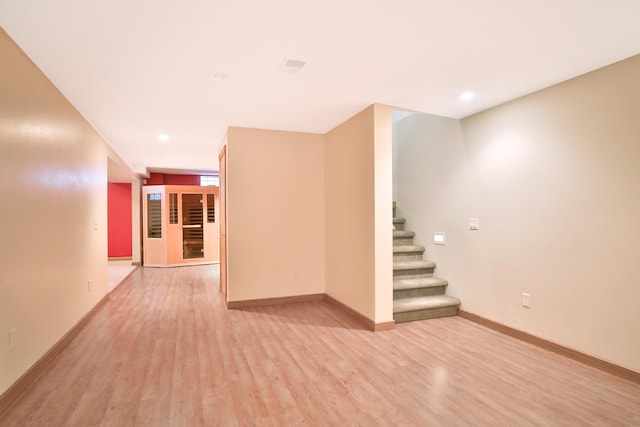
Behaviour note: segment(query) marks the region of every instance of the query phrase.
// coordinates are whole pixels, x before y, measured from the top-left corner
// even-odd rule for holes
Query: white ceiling
[[[0,24],[131,167],[138,171],[148,168],[217,171],[217,150],[228,126],[238,126],[324,133],[372,103],[382,103],[418,111],[459,118],[640,53],[640,0],[393,0],[55,0],[0,0]],[[298,75],[290,75],[280,71],[284,59],[299,59],[307,62]],[[478,93],[477,99],[464,104],[457,95],[469,89]],[[170,142],[158,142],[158,133],[170,134]],[[226,74],[229,78],[216,81],[214,74]]]

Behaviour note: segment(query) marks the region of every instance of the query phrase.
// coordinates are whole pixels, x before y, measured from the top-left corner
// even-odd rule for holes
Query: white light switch
[[[441,245],[445,245],[446,241],[444,232],[434,232],[433,235],[433,244]]]
[[[95,218],[93,221],[93,230],[97,230],[99,229],[98,222]]]
[[[479,222],[478,218],[469,218],[469,230],[479,230]]]

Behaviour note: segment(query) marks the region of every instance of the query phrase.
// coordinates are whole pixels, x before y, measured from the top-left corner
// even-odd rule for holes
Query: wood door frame
[[[228,302],[227,293],[227,242],[226,238],[227,230],[226,188],[226,145],[223,146],[219,153],[219,190],[220,212],[219,231],[220,252],[219,256],[220,260],[220,291],[225,297],[225,302]]]

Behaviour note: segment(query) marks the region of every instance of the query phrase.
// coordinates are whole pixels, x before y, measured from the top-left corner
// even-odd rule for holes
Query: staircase
[[[394,279],[393,288],[393,315],[395,323],[451,316],[457,315],[461,303],[459,299],[445,295],[448,282],[432,275],[437,265],[433,262],[422,259],[426,248],[412,244],[415,232],[404,230],[405,218],[395,218],[395,207],[393,222],[395,229],[393,236],[393,275]]]

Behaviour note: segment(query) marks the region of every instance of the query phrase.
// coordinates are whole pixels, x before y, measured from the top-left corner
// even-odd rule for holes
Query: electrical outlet
[[[16,347],[16,328],[12,328],[9,332],[9,351],[13,351]]]
[[[471,230],[475,231],[479,230],[479,222],[478,218],[469,218],[469,230]]]
[[[298,278],[298,273],[295,271],[294,270],[292,277],[295,280],[299,279]]]
[[[522,306],[526,308],[530,308],[530,294],[528,293],[522,293]]]

